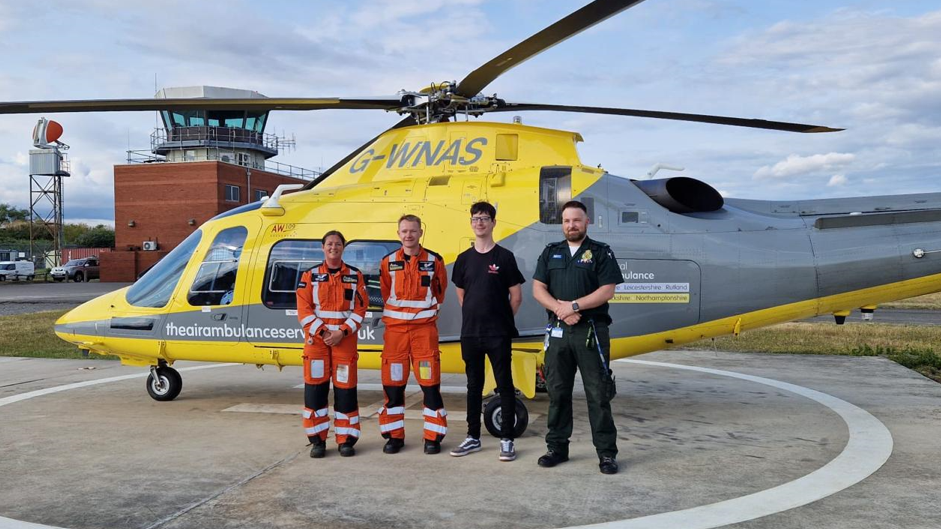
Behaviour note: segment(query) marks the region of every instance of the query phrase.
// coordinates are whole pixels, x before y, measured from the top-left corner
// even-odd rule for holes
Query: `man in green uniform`
[[[600,460],[599,467],[603,474],[614,474],[618,471],[615,427],[610,406],[615,390],[609,366],[609,327],[608,302],[614,295],[615,287],[623,278],[615,257],[608,245],[587,238],[589,219],[585,205],[577,201],[570,201],[563,206],[562,219],[564,241],[548,245],[539,257],[534,277],[533,296],[546,309],[549,316],[546,339],[545,373],[550,401],[548,416],[547,453],[538,459],[539,466],[552,467],[568,460],[568,446],[573,427],[572,394],[576,370],[580,369],[586,395],[593,442]]]

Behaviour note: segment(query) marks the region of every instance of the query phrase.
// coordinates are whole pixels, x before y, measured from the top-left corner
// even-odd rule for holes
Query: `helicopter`
[[[469,121],[488,113],[555,111],[663,119],[803,133],[830,133],[842,130],[823,126],[721,116],[619,108],[512,102],[483,92],[493,80],[545,50],[636,5],[643,0],[596,0],[522,41],[460,79],[380,98],[139,99],[0,103],[0,114],[54,112],[221,110],[379,110],[404,116],[398,123],[363,144],[306,185],[282,185],[269,198],[227,211],[203,224],[131,286],[93,299],[62,316],[54,325],[57,336],[85,351],[118,356],[123,364],[150,368],[146,391],[157,401],[171,401],[181,393],[182,377],[172,366],[178,360],[284,366],[302,365],[303,333],[296,318],[295,289],[302,273],[324,259],[319,240],[328,230],[341,230],[348,240],[343,260],[363,271],[369,285],[369,312],[359,335],[360,369],[379,369],[383,332],[377,270],[382,257],[399,247],[395,221],[405,213],[423,218],[423,246],[437,251],[449,266],[473,241],[455,228],[466,224],[471,204],[485,199],[498,209],[494,240],[514,252],[523,275],[531,278],[543,246],[560,240],[561,206],[573,198],[587,205],[591,236],[610,244],[624,278],[610,303],[611,359],[624,358],[709,338],[825,314],[842,323],[853,308],[871,312],[881,303],[941,290],[941,193],[792,201],[771,201],[725,198],[706,182],[687,177],[633,180],[581,162],[577,150],[580,133],[509,123]],[[546,313],[531,297],[531,281],[527,281],[516,324],[521,336],[513,343],[513,379],[521,396],[535,397],[542,366]],[[460,309],[453,295],[441,307],[439,326],[442,373],[464,373],[459,343]],[[499,436],[498,402],[491,400],[483,414],[488,432]],[[526,403],[518,401],[517,436],[527,428]],[[489,374],[485,391],[496,386]]]

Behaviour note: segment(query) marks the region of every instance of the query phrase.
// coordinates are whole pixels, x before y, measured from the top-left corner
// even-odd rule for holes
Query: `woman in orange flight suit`
[[[346,240],[339,231],[329,231],[322,239],[325,262],[303,274],[297,288],[297,308],[298,318],[305,332],[305,345],[303,353],[305,390],[303,417],[303,426],[312,446],[310,454],[312,458],[324,458],[329,425],[328,408],[328,395],[331,379],[334,385],[334,427],[340,455],[348,458],[355,454],[354,446],[360,435],[357,389],[357,332],[362,325],[368,303],[365,280],[361,271],[341,261]]]

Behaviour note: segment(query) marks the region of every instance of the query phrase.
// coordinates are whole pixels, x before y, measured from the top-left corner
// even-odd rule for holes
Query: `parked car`
[[[53,268],[49,274],[57,282],[72,280],[76,282],[82,282],[99,278],[99,260],[95,257],[90,257],[86,258],[69,260],[65,265]]]
[[[28,281],[32,281],[35,274],[34,264],[29,261],[6,261],[0,263],[0,281],[7,280],[19,280],[24,279]]]

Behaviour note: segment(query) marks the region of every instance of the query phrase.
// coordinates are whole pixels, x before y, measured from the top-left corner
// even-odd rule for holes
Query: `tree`
[[[104,225],[97,225],[96,227],[89,230],[77,237],[74,242],[78,247],[97,248],[113,248],[115,241],[115,235],[114,230]]]
[[[29,210],[17,208],[9,204],[4,203],[0,203],[0,227],[7,226],[12,223],[18,221],[26,221],[29,217]]]

